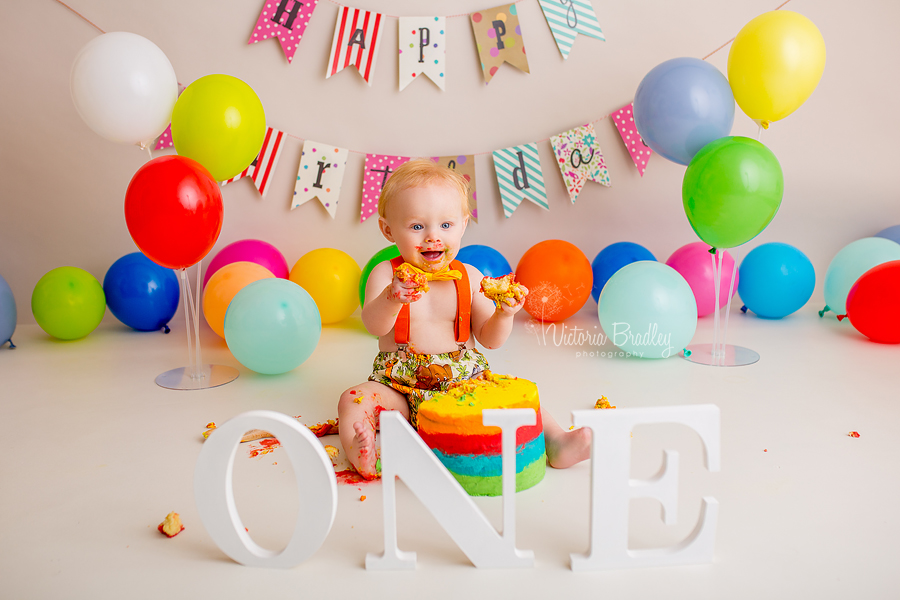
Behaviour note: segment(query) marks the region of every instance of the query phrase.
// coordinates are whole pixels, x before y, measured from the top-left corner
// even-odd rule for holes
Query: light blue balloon
[[[876,237],[888,239],[900,244],[900,225],[896,225],[884,229],[873,236]]]
[[[785,243],[767,243],[754,248],[743,260],[739,269],[738,293],[746,308],[763,318],[775,319],[784,317],[802,308],[810,298],[815,288],[815,270],[810,260],[798,249]]]
[[[734,119],[735,103],[731,88],[725,76],[710,63],[695,58],[676,58],[664,62],[652,69],[638,86],[634,99],[634,123],[645,144],[665,158],[678,164],[687,165],[698,151],[712,141],[730,135]]]
[[[0,275],[0,347],[8,341],[11,349],[15,347],[11,339],[16,328],[17,318],[17,311],[14,296],[11,289],[3,277]]]
[[[826,307],[820,312],[820,316],[830,309],[839,315],[846,313],[846,302],[849,291],[859,278],[868,270],[882,263],[895,260],[900,260],[900,244],[881,237],[871,237],[854,241],[846,246],[834,257],[827,270],[824,282],[824,292]]]
[[[609,340],[620,349],[640,358],[667,358],[677,354],[691,341],[697,326],[697,307],[694,295],[689,285],[679,273],[664,263],[649,261],[640,261],[629,264],[617,271],[607,282],[599,298],[598,313],[601,325]]]
[[[262,374],[279,374],[291,371],[308,359],[317,346],[321,333],[321,318],[317,306],[308,292],[290,280],[274,278],[254,282],[241,289],[233,298],[227,309],[224,324],[225,340],[234,357],[247,368]]]

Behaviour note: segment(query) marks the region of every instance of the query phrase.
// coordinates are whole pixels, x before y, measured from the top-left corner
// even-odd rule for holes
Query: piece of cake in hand
[[[427,283],[427,274],[421,270],[417,269],[408,263],[404,262],[394,270],[395,275],[401,282],[408,283],[412,283],[416,286],[414,290],[421,292],[428,292],[430,288]]]
[[[493,301],[498,308],[502,302],[510,306],[515,306],[527,295],[528,291],[526,287],[514,281],[514,273],[509,274],[498,278],[484,277],[481,282],[481,290],[486,297]]]
[[[163,522],[159,524],[158,529],[160,532],[171,538],[177,535],[184,529],[184,527],[181,521],[179,514],[175,512],[170,512],[165,518]]]
[[[420,404],[418,415],[418,433],[444,465],[471,496],[496,496],[502,494],[502,434],[500,428],[481,424],[483,409],[508,408],[531,408],[537,412],[536,425],[519,428],[516,433],[516,491],[527,489],[541,481],[545,473],[546,458],[544,434],[537,387],[533,382],[524,379],[487,372],[482,376],[454,385],[445,393],[436,395]]]

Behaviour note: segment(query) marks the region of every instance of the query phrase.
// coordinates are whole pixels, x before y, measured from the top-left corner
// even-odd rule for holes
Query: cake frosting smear
[[[420,405],[418,415],[418,433],[437,457],[471,496],[496,496],[502,494],[501,428],[482,425],[482,410],[487,409],[510,408],[531,408],[537,412],[537,425],[518,428],[516,436],[516,491],[528,489],[543,479],[546,466],[545,446],[537,386],[529,380],[487,372],[484,376],[457,384],[443,394],[437,394]]]

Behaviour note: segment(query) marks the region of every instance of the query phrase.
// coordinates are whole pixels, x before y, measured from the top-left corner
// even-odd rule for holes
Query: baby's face
[[[442,183],[421,187],[407,188],[396,195],[387,207],[386,216],[378,221],[385,237],[396,244],[405,261],[423,270],[434,272],[449,265],[459,251],[462,236],[467,225],[468,215],[464,213],[459,193],[456,189]]]

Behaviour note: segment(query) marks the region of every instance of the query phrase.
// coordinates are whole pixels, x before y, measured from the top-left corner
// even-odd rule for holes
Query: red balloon
[[[136,245],[147,257],[162,266],[174,269],[182,269],[197,263],[212,249],[220,233],[223,220],[223,207],[221,190],[208,171],[199,163],[189,158],[173,155],[160,157],[150,160],[135,173],[127,189],[125,200],[125,216],[128,229]]]
[[[900,343],[900,260],[883,263],[869,270],[860,277],[851,289],[847,298],[847,316],[854,327],[860,332],[874,341],[884,343]]]
[[[517,265],[515,279],[530,289],[523,308],[534,318],[544,322],[561,321],[575,314],[585,303],[590,296],[593,282],[593,274],[590,262],[581,250],[571,243],[560,240],[546,240],[535,245],[524,254]]]

